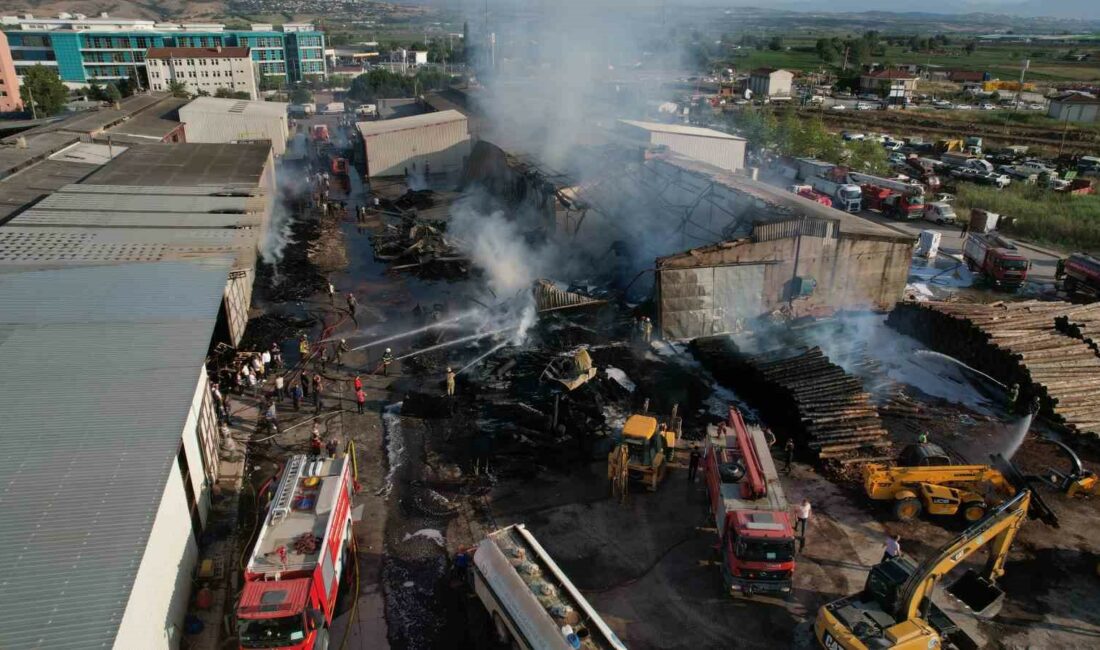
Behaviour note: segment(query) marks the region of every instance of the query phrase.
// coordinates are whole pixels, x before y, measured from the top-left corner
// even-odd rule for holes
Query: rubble
[[[400,224],[385,224],[383,231],[372,236],[376,260],[394,263],[392,270],[418,269],[432,264],[452,264],[457,271],[462,274],[466,272],[468,261],[463,255],[458,254],[455,245],[446,238],[446,223],[442,221],[422,220],[413,213],[402,215]]]
[[[1026,302],[981,304],[930,302],[900,304],[887,320],[891,326],[990,375],[1006,387],[1016,384],[1020,387],[1020,400],[1038,396],[1042,409],[1071,432],[1100,436],[1100,404],[1094,398],[1100,387],[1100,360],[1091,339],[1091,324],[1100,307],[1057,302]]]

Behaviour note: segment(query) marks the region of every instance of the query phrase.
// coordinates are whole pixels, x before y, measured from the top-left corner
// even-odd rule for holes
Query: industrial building
[[[755,96],[763,98],[780,99],[790,99],[792,90],[793,73],[782,69],[764,68],[759,68],[752,71],[748,80],[747,88]]]
[[[7,36],[17,72],[38,64],[56,68],[62,80],[72,86],[84,86],[89,80],[110,81],[136,76],[138,70],[146,67],[146,51],[150,48],[180,47],[187,48],[247,47],[262,76],[282,78],[288,82],[297,82],[312,76],[324,77],[327,73],[324,51],[324,34],[307,23],[288,23],[278,27],[268,24],[252,24],[250,30],[233,30],[220,23],[164,23],[151,20],[116,19],[103,14],[95,18],[77,14],[63,14],[57,18],[39,18],[29,15],[0,17],[0,27]]]
[[[619,120],[620,131],[632,138],[652,145],[665,146],[671,151],[684,157],[713,165],[718,168],[731,172],[743,169],[745,165],[746,140],[741,137],[725,133],[712,129],[691,126],[629,120]]]
[[[124,147],[78,142],[61,150],[86,156],[109,149],[102,160],[79,163],[81,178],[17,208],[0,228],[0,363],[10,370],[0,403],[5,416],[0,424],[0,462],[8,490],[0,505],[0,542],[20,555],[8,578],[34,587],[35,597],[20,589],[0,589],[0,647],[67,647],[174,648],[180,645],[200,539],[207,525],[211,487],[219,477],[219,435],[204,364],[214,343],[238,344],[247,322],[256,263],[275,201],[274,163],[270,144],[140,144]],[[48,159],[12,174],[30,192]],[[39,453],[20,452],[33,445]]]
[[[449,110],[402,118],[356,123],[364,142],[367,177],[380,177],[424,174],[457,173],[463,169],[470,152],[470,140],[467,117],[458,111]]]
[[[202,143],[233,143],[267,141],[271,143],[275,156],[282,156],[285,152],[289,135],[287,103],[230,99],[210,97],[199,97],[179,109],[180,119],[183,123],[187,141]]]
[[[903,103],[911,99],[918,83],[918,75],[899,69],[881,69],[861,74],[860,79],[860,92],[873,94],[883,98],[892,103]]]
[[[1075,92],[1061,95],[1050,99],[1047,116],[1065,122],[1097,122],[1100,118],[1100,98],[1085,93]]]
[[[255,70],[256,66],[247,47],[226,47],[216,46],[212,48],[150,48],[146,55],[149,84],[152,91],[169,91],[173,82],[181,84],[194,96],[202,92],[213,95],[220,89],[236,92],[247,93],[249,99],[259,99],[259,93]]]
[[[210,483],[217,475],[217,430],[204,365],[231,260],[215,258],[24,271],[0,270],[0,361],[6,370],[0,391],[0,468],[6,488],[0,506],[0,542],[11,554],[0,596],[0,646],[7,648],[174,648],[180,643],[198,540],[207,522]]]

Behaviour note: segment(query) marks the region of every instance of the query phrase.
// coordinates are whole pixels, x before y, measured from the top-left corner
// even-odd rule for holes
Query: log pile
[[[747,396],[764,411],[766,420],[801,438],[804,444],[821,459],[834,460],[841,465],[892,458],[891,443],[870,395],[863,388],[861,381],[830,361],[820,348],[784,349],[753,356],[741,354],[727,337],[711,337],[693,341],[696,354],[720,380]]]
[[[1055,317],[1055,326],[1062,333],[1085,342],[1094,352],[1100,355],[1100,303],[1093,304],[1077,307],[1070,313]]]
[[[1072,432],[1100,436],[1100,402],[1094,397],[1100,388],[1100,359],[1091,340],[1096,330],[1093,320],[1099,315],[1097,306],[1054,302],[1025,302],[981,304],[930,302],[899,304],[888,318],[888,325],[991,376],[1006,386],[1019,385],[1021,397],[1038,397],[1043,412]]]

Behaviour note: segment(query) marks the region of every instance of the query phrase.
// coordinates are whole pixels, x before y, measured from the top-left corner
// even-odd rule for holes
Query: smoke
[[[260,247],[261,256],[264,262],[275,267],[282,262],[287,245],[293,243],[293,232],[291,226],[294,219],[294,211],[291,204],[307,197],[312,191],[305,172],[297,173],[285,168],[278,175],[279,180],[278,193],[273,202],[271,220]],[[308,152],[308,143],[305,134],[298,133],[288,141],[285,159],[304,159]]]
[[[282,262],[286,247],[293,242],[293,234],[291,226],[293,219],[293,210],[282,200],[276,200],[274,206],[268,229],[261,243],[261,256],[264,262],[275,267]]]

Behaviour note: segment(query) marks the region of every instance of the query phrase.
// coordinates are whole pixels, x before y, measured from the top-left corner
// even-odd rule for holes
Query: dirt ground
[[[783,481],[791,504],[808,497],[814,508],[805,549],[798,557],[792,597],[734,600],[723,593],[716,552],[717,536],[706,510],[703,482],[690,482],[680,460],[656,493],[633,491],[624,504],[609,497],[604,462],[536,463],[522,476],[502,470],[487,478],[463,444],[478,423],[461,417],[424,419],[401,414],[401,404],[411,394],[440,392],[440,376],[418,366],[397,363],[389,376],[375,375],[381,348],[368,347],[348,355],[342,368],[331,369],[326,428],[357,443],[360,469],[356,537],[359,544],[358,571],[350,576],[333,631],[338,648],[485,648],[483,609],[451,572],[452,554],[477,542],[489,529],[524,522],[630,648],[815,647],[811,626],[821,604],[861,589],[868,569],[881,558],[887,533],[901,534],[903,552],[922,559],[960,530],[954,522],[920,521],[904,525],[893,521],[886,508],[869,503],[857,485],[832,482],[807,463],[799,463]],[[1042,494],[1062,519],[1058,530],[1034,521],[1026,525],[1014,548],[1002,584],[1008,593],[1004,608],[994,621],[967,624],[992,647],[1093,647],[1100,636],[1100,609],[1095,593],[1100,543],[1088,533],[1098,504],[1086,499],[1072,500],[1046,489]],[[343,243],[329,264],[314,258],[341,292],[355,291],[361,305],[358,323],[347,322],[343,309],[318,291],[268,311],[319,315],[312,337],[326,324],[355,344],[411,325],[409,315],[418,304],[464,305],[471,281],[423,280],[391,273],[371,256],[370,235],[386,220],[380,217],[361,227],[350,217],[324,239],[324,251]],[[980,450],[997,442],[997,433],[949,422],[940,424],[933,439],[956,429],[952,444]],[[1062,463],[1050,447],[1028,439],[1015,458],[1031,473]],[[366,414],[356,414],[347,385],[357,371],[364,374],[368,395]],[[308,425],[269,448],[270,459],[306,444]],[[367,189],[354,175],[343,197],[352,209],[365,198]],[[601,353],[620,367],[631,362],[629,349],[610,347]],[[708,397],[691,389],[693,402],[736,399],[728,390]],[[669,361],[646,352],[637,368],[654,368]],[[899,443],[913,440],[920,427],[897,426]],[[1087,467],[1100,468],[1100,454],[1088,448],[1081,453]],[[304,421],[305,415],[288,415],[285,426]],[[661,381],[634,377],[658,390]],[[698,402],[698,420],[708,418]],[[260,465],[258,476],[274,466]]]

